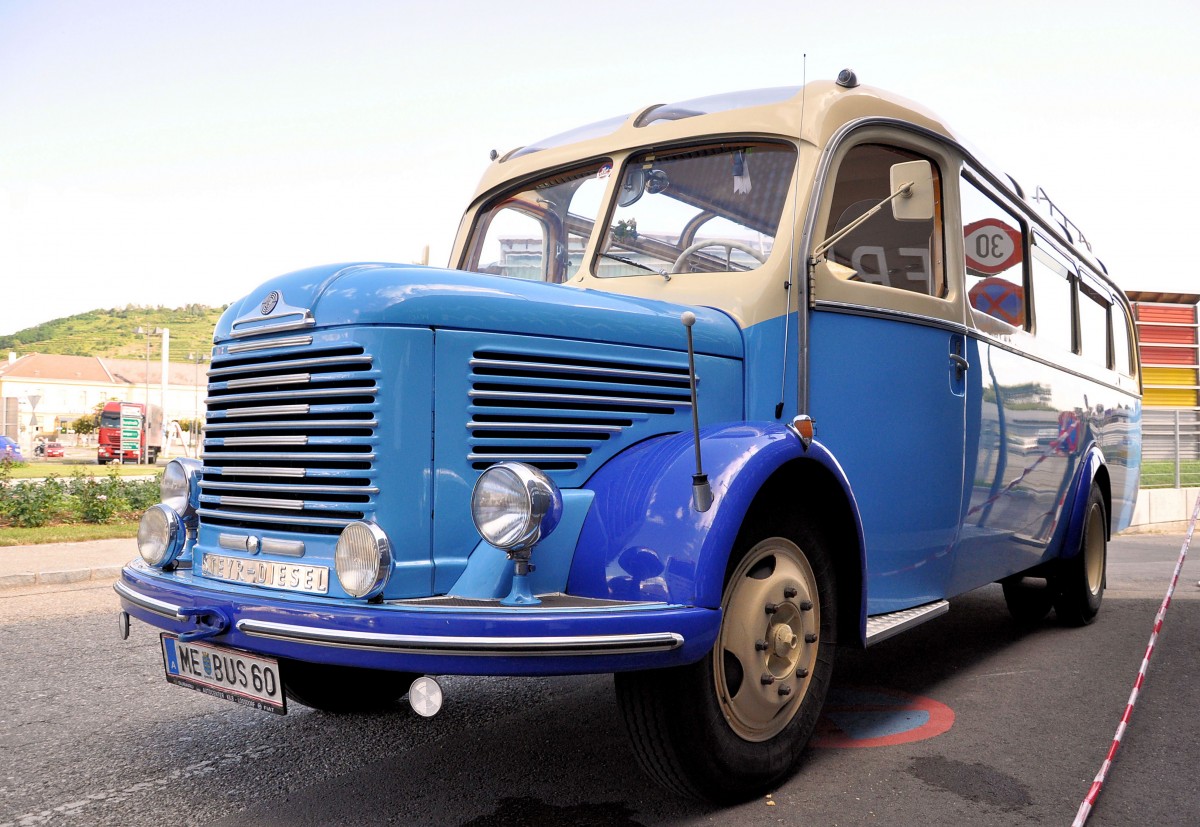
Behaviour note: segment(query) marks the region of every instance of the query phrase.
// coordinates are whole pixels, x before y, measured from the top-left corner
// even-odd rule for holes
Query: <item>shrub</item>
[[[8,522],[17,527],[39,527],[59,518],[66,503],[65,489],[57,478],[51,477],[41,482],[21,482],[5,484],[0,494],[0,512]]]

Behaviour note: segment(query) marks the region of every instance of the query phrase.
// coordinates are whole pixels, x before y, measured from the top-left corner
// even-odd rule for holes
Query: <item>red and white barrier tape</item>
[[[1165,597],[1157,613],[1152,633],[1133,688],[1113,741],[1102,765],[1075,817],[1071,827],[1083,827],[1098,797],[1130,719],[1138,696],[1143,686],[1151,657],[1160,632],[1186,557],[1200,511],[1200,496],[1198,496],[1175,570]]]

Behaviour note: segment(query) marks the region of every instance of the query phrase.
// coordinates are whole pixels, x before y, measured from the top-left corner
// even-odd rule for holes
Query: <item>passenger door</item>
[[[890,171],[894,164],[925,158],[933,164],[936,211],[931,221],[899,221],[888,205],[835,243],[814,272],[815,307],[809,322],[809,410],[818,425],[818,437],[840,461],[854,490],[865,532],[868,614],[882,614],[945,597],[962,513],[965,401],[970,375],[966,354],[960,286],[947,284],[941,199],[942,169],[950,165],[933,144],[878,129],[859,133],[838,151],[821,202],[816,241],[833,235],[891,194]]]

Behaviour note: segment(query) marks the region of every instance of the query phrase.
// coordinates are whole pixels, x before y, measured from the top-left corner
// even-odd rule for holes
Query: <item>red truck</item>
[[[113,462],[140,463],[144,456],[147,463],[154,464],[161,450],[162,434],[162,415],[159,406],[150,405],[148,417],[145,404],[114,401],[106,402],[101,412],[97,446],[97,463],[102,464]]]

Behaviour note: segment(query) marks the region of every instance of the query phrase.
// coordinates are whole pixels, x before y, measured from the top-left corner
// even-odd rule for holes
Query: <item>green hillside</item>
[[[138,327],[148,330],[170,328],[170,361],[187,362],[190,354],[209,354],[211,350],[212,332],[223,309],[193,304],[180,308],[146,307],[131,305],[119,309],[97,310],[47,322],[0,338],[0,353],[15,352],[19,355],[42,353],[140,359],[146,354],[146,337],[135,332]],[[151,346],[157,359],[160,337],[152,336]]]

